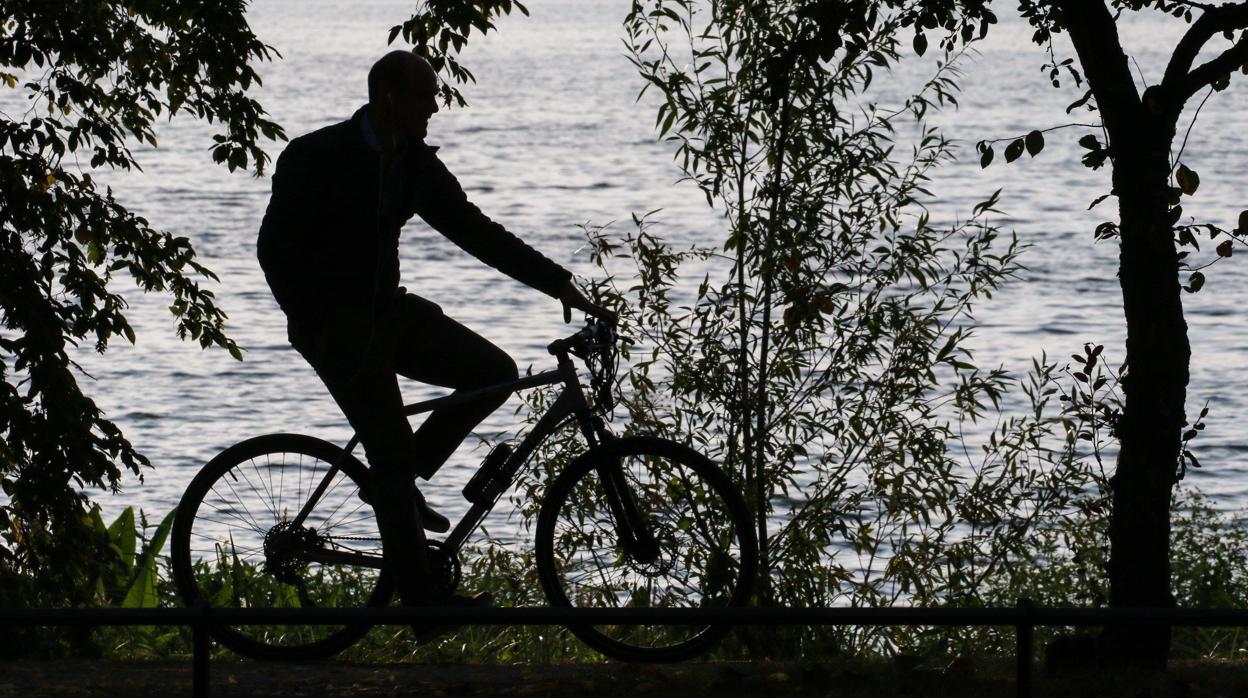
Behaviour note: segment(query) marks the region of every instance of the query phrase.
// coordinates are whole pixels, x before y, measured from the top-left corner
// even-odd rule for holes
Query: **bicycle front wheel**
[[[757,566],[757,545],[746,504],[723,472],[707,458],[680,443],[655,438],[629,437],[603,444],[578,458],[550,486],[538,518],[536,549],[538,573],[551,605],[585,608],[720,608],[747,604]],[[706,625],[600,625],[568,627],[584,642],[608,656],[629,661],[677,661],[705,652],[726,628]],[[622,541],[631,537],[652,541],[641,550]],[[630,514],[617,521],[621,500]]]
[[[388,575],[380,570],[381,542],[373,509],[359,497],[369,477],[365,466],[337,446],[309,436],[274,433],[240,442],[213,458],[192,481],[177,507],[172,532],[172,563],[175,582],[186,604],[202,597],[210,606],[230,608],[352,608],[387,605],[394,591]],[[213,627],[213,637],[237,653],[256,659],[310,659],[329,656],[351,645],[369,629],[367,622],[344,625],[258,625]],[[302,525],[294,526],[294,520],[322,483],[325,487]]]

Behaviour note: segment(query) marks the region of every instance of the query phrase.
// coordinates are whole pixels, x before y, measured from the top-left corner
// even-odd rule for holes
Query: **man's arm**
[[[457,180],[435,154],[432,148],[420,146],[409,162],[412,178],[416,185],[416,212],[435,229],[470,254],[507,275],[555,298],[563,299],[571,281],[571,273],[526,244],[499,224],[489,218],[470,202]]]

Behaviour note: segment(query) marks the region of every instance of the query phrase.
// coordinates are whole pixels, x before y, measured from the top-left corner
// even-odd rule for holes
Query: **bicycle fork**
[[[643,564],[653,562],[659,555],[659,546],[629,484],[625,475],[620,457],[608,456],[605,463],[598,464],[595,468],[602,486],[620,545],[628,556]],[[597,448],[606,450],[615,437],[607,430],[601,418],[590,414],[586,405],[582,403],[576,413],[583,434],[591,450]]]

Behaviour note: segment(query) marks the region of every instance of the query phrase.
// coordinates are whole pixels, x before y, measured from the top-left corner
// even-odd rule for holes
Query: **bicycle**
[[[746,605],[752,589],[758,553],[751,520],[741,495],[715,463],[683,444],[648,436],[616,437],[605,427],[613,402],[619,338],[610,324],[590,321],[581,331],[548,345],[558,367],[506,383],[404,406],[406,416],[495,394],[563,383],[563,390],[514,450],[496,447],[463,490],[470,507],[444,540],[429,539],[428,559],[438,591],[453,593],[463,578],[459,558],[461,547],[512,484],[541,443],[573,420],[588,447],[548,484],[537,517],[535,559],[542,590],[553,607],[717,607]],[[188,605],[202,598],[214,607],[352,607],[389,605],[394,594],[393,580],[382,564],[380,537],[372,510],[362,497],[369,483],[367,467],[352,455],[358,436],[342,447],[304,434],[270,434],[241,441],[213,458],[195,477],[179,502],[172,530],[173,578]],[[570,625],[568,629],[589,646],[610,657],[633,661],[678,661],[706,651],[727,628],[715,626]],[[311,659],[332,655],[355,643],[371,626],[364,622],[335,626],[219,626],[211,632],[221,644],[244,656],[263,659]],[[570,356],[583,360],[590,375],[591,403]]]

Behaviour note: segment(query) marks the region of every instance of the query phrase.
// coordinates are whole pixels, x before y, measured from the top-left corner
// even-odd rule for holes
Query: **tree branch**
[[[1192,25],[1177,45],[1164,74],[1162,86],[1167,93],[1178,98],[1180,105],[1202,88],[1210,85],[1218,78],[1243,65],[1248,58],[1248,40],[1242,40],[1216,58],[1192,70],[1192,64],[1203,47],[1214,35],[1224,32],[1248,28],[1248,3],[1233,4],[1208,8]]]
[[[1125,52],[1122,48],[1114,18],[1103,0],[1064,0],[1059,3],[1065,26],[1070,35],[1084,72],[1110,134],[1119,134],[1121,125],[1131,120],[1141,107],[1141,99],[1128,66]]]
[[[1181,95],[1184,101],[1201,89],[1210,86],[1220,78],[1248,63],[1248,36],[1214,59],[1191,71],[1182,85]]]

